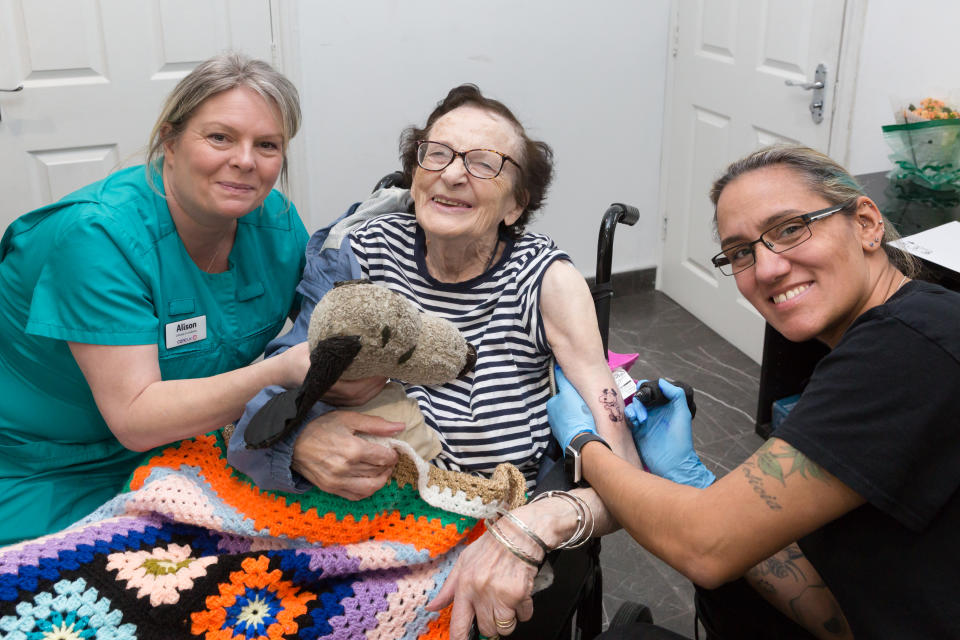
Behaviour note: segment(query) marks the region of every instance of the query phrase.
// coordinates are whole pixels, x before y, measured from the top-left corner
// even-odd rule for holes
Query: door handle
[[[787,86],[799,87],[804,90],[812,90],[811,101],[809,107],[812,119],[815,124],[821,123],[823,119],[824,99],[824,91],[826,84],[827,69],[825,65],[821,63],[816,68],[813,82],[806,82],[790,80],[788,79],[784,81]]]
[[[805,90],[810,90],[812,89],[817,90],[825,88],[823,82],[818,81],[810,82],[801,82],[790,80],[785,80],[785,84],[788,86],[796,86],[801,88]]]

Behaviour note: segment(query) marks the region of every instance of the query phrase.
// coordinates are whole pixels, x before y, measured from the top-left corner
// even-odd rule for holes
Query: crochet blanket
[[[149,457],[133,474],[124,492],[70,530],[0,549],[0,637],[12,640],[62,640],[86,638],[101,640],[204,638],[208,640],[431,638],[447,638],[449,607],[438,614],[424,610],[424,605],[435,596],[463,547],[483,533],[483,518],[494,516],[496,507],[511,509],[523,503],[525,486],[522,474],[511,465],[501,465],[490,480],[438,469],[421,460],[405,442],[387,440],[401,455],[390,482],[367,500],[351,501],[316,490],[301,495],[264,491],[227,463],[225,441],[219,432],[172,445]]]

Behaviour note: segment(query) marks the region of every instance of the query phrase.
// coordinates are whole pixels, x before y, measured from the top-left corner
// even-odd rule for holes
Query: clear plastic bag
[[[960,119],[952,119],[931,120],[883,126],[882,129],[885,140],[892,150],[890,157],[897,167],[889,175],[890,181],[906,181],[914,183],[926,189],[951,191],[960,190]]]

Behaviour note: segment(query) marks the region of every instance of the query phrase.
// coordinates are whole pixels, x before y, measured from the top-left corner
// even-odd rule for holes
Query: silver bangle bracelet
[[[501,516],[506,518],[520,529],[524,533],[529,537],[543,550],[544,554],[548,553],[551,549],[535,532],[514,514],[497,506],[496,511]]]
[[[595,529],[595,519],[591,510],[584,500],[575,494],[564,491],[551,490],[537,496],[529,502],[532,503],[544,499],[555,497],[563,500],[573,507],[577,515],[577,525],[576,529],[567,540],[557,546],[556,549],[570,549],[580,547],[592,536]],[[587,522],[589,518],[589,532],[587,532]]]
[[[585,502],[580,497],[575,494],[564,492],[563,496],[574,504],[578,512],[583,518],[582,524],[563,545],[562,548],[569,549],[577,548],[583,545],[589,538],[593,531],[593,521],[592,514]],[[588,519],[590,522],[590,532],[586,531]]]
[[[566,548],[570,549],[577,548],[583,545],[592,537],[595,527],[595,519],[589,506],[579,495],[572,493],[568,493],[569,497],[576,501],[584,513],[590,524],[590,528],[587,533],[585,525],[583,532],[581,530],[582,538],[575,538],[569,542]]]
[[[590,526],[589,531],[584,533],[582,539],[574,539],[567,543],[565,548],[570,549],[574,549],[582,546],[592,538],[595,528],[595,521],[593,514],[588,505],[584,501],[583,505],[589,514]]]
[[[541,564],[538,560],[526,553],[506,537],[493,521],[488,519],[484,521],[487,529],[496,540],[515,556],[527,564],[539,570]]]
[[[590,524],[590,530],[584,534],[582,539],[574,543],[572,543],[566,548],[576,548],[581,546],[590,540],[593,535],[595,528],[595,517],[589,505],[580,496],[570,493],[571,497],[578,501],[588,517]]]

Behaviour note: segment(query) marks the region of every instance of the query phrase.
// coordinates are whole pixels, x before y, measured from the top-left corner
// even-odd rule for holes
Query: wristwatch
[[[587,431],[576,434],[566,448],[564,456],[564,469],[567,480],[574,486],[588,486],[588,483],[583,479],[582,468],[581,450],[586,443],[595,441],[600,443],[610,449],[610,447],[600,436],[592,432]]]

